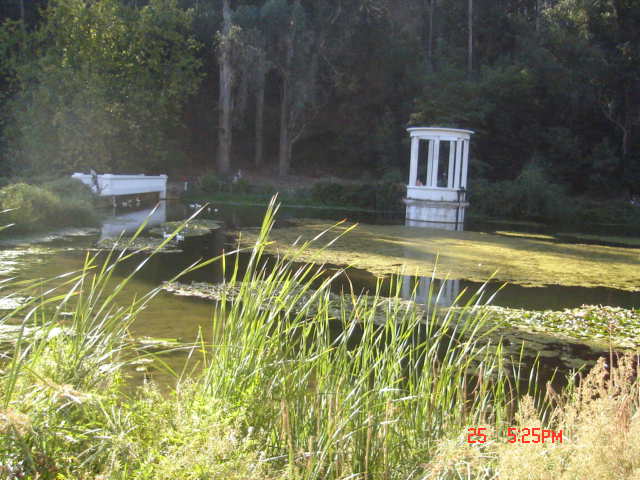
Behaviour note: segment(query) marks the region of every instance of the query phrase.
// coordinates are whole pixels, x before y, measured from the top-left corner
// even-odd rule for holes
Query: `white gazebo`
[[[467,130],[437,127],[414,127],[407,129],[411,137],[411,149],[409,182],[407,186],[406,211],[406,225],[411,226],[428,226],[453,230],[462,230],[464,219],[464,211],[467,206],[466,195],[469,149],[470,136],[475,132]]]

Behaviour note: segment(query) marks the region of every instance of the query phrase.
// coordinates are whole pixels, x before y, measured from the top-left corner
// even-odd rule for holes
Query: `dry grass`
[[[487,443],[470,445],[466,441],[466,435],[442,443],[436,456],[429,465],[424,478],[454,479],[573,480],[631,480],[640,478],[640,384],[637,379],[638,358],[630,354],[619,358],[615,367],[609,370],[604,358],[580,381],[578,386],[559,395],[549,390],[545,404],[549,407],[543,416],[531,397],[524,397],[520,402],[512,427],[541,427],[563,432],[562,443],[510,443],[490,432]]]

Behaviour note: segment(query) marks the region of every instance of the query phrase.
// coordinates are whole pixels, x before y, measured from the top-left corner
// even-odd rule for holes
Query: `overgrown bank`
[[[330,277],[313,291],[310,286],[323,273],[320,266],[299,267],[293,260],[281,259],[267,272],[260,262],[267,242],[267,227],[254,243],[246,276],[236,270],[229,283],[237,289],[237,298],[217,303],[209,327],[212,341],[196,346],[192,364],[162,394],[152,385],[122,389],[132,362],[142,357],[128,340],[127,329],[160,288],[126,306],[118,306],[116,295],[127,287],[128,278],[116,280],[113,267],[128,256],[114,251],[105,268],[90,259],[81,272],[45,284],[35,283],[20,294],[33,296],[31,302],[1,319],[0,323],[17,322],[39,328],[40,334],[0,344],[0,469],[8,478],[200,479],[204,478],[257,479],[406,478],[562,478],[634,478],[638,473],[640,456],[633,436],[640,431],[638,385],[631,373],[635,365],[630,358],[620,360],[618,368],[608,371],[600,364],[578,389],[522,397],[521,383],[508,380],[520,372],[505,370],[500,349],[485,349],[479,341],[485,320],[471,304],[445,312],[444,323],[417,315],[409,302],[391,301],[380,319],[370,297],[342,296],[346,308],[328,308]],[[563,443],[511,444],[498,433],[510,426],[563,430]],[[469,427],[489,426],[487,443],[468,444]],[[35,294],[63,282],[46,300]]]
[[[98,224],[99,217],[96,208],[96,200],[90,189],[78,181],[67,177],[37,185],[33,185],[25,183],[15,183],[0,188],[0,211],[5,211],[0,219],[1,224],[12,224],[12,231],[19,232],[31,232],[76,226],[93,226]]]
[[[630,203],[629,198],[607,199],[570,195],[565,188],[555,182],[542,167],[536,164],[529,164],[514,180],[489,181],[480,176],[471,178],[467,195],[470,203],[466,217],[476,220],[532,221],[550,225],[572,225],[583,228],[590,225],[617,225],[637,228],[640,223],[640,206]],[[386,212],[397,212],[400,217],[404,212],[404,199],[406,195],[406,176],[398,169],[378,179],[363,180],[320,180],[295,176],[287,185],[275,179],[258,177],[233,181],[231,177],[211,173],[192,179],[184,198],[188,201],[226,201],[249,204],[267,204],[273,194],[278,193],[283,204]]]

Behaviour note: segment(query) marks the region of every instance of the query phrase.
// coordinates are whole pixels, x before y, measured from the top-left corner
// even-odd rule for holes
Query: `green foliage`
[[[310,197],[313,202],[320,204],[336,206],[350,206],[359,208],[385,211],[396,210],[402,207],[402,199],[405,197],[406,193],[404,184],[396,182],[385,182],[365,184],[343,184],[328,182],[318,182],[311,187],[310,192]]]
[[[231,184],[231,187],[233,191],[241,194],[249,192],[251,187],[247,179],[243,178],[242,178]]]
[[[34,231],[71,226],[83,226],[94,225],[97,221],[97,216],[93,203],[91,194],[86,192],[84,186],[77,185],[76,181],[70,182],[63,180],[48,186],[38,186],[21,183],[10,185],[0,189],[0,210],[12,209],[4,217],[6,222],[14,224],[11,231]],[[68,189],[65,191],[65,183]],[[57,189],[60,193],[55,193]]]
[[[569,200],[561,186],[551,181],[543,168],[538,163],[529,163],[515,180],[505,180],[494,182],[490,182],[485,179],[476,179],[471,182],[469,190],[469,200],[474,211],[478,211],[488,216],[496,218],[525,219],[537,220],[550,222],[575,220],[574,216],[576,210],[573,202]]]
[[[636,191],[640,172],[637,140],[640,98],[636,93],[640,72],[640,11],[637,2],[566,0],[533,3],[513,0],[476,3],[473,18],[473,70],[467,71],[467,11],[465,2],[408,0],[393,6],[383,0],[356,0],[352,2],[264,0],[232,3],[233,27],[227,39],[233,71],[234,138],[255,138],[255,93],[264,91],[264,159],[271,158],[280,139],[283,153],[297,156],[291,163],[304,175],[315,169],[377,178],[389,169],[406,168],[409,145],[404,127],[409,122],[474,129],[470,169],[481,163],[488,181],[512,181],[533,158],[543,158],[556,181],[571,193],[620,198]],[[185,0],[61,0],[25,2],[27,26],[21,24],[17,6],[0,7],[5,20],[0,30],[0,116],[0,168],[18,176],[48,169],[65,172],[92,168],[102,171],[209,170],[215,147],[210,135],[217,131],[216,83],[220,59],[213,50],[222,46],[220,2]],[[234,152],[244,159],[252,147],[245,141]],[[354,193],[351,200],[364,205],[365,192]],[[42,15],[36,15],[37,6],[45,4]],[[289,131],[280,137],[280,123]]]
[[[20,230],[37,230],[57,218],[61,210],[61,203],[59,198],[52,193],[39,187],[22,183],[6,186],[0,190],[0,206],[2,210],[9,209],[13,209],[6,214],[5,220],[16,225],[16,228]]]
[[[214,193],[220,191],[222,180],[214,173],[208,173],[200,179],[199,186],[202,191],[206,193]]]
[[[186,98],[196,90],[199,82],[198,70],[200,62],[196,57],[197,46],[190,34],[190,14],[177,7],[176,0],[153,0],[141,9],[130,9],[117,0],[102,0],[95,2],[80,0],[58,0],[50,3],[44,13],[44,21],[29,37],[29,48],[37,55],[28,55],[25,48],[15,60],[20,92],[11,103],[12,121],[8,127],[11,151],[15,168],[62,172],[93,169],[105,171],[155,170],[170,159],[180,158],[178,150],[182,108]]]
[[[60,178],[43,183],[42,187],[60,197],[66,197],[70,199],[75,199],[87,201],[92,201],[95,197],[90,187],[86,185],[78,179],[66,177]]]

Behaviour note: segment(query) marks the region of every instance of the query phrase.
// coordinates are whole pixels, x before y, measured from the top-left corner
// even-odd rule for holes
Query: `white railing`
[[[92,189],[97,194],[101,196],[111,196],[126,195],[158,192],[160,199],[166,199],[166,193],[167,175],[150,176],[144,175],[123,175],[105,174],[99,175],[78,173],[74,173],[71,177],[81,181]]]

